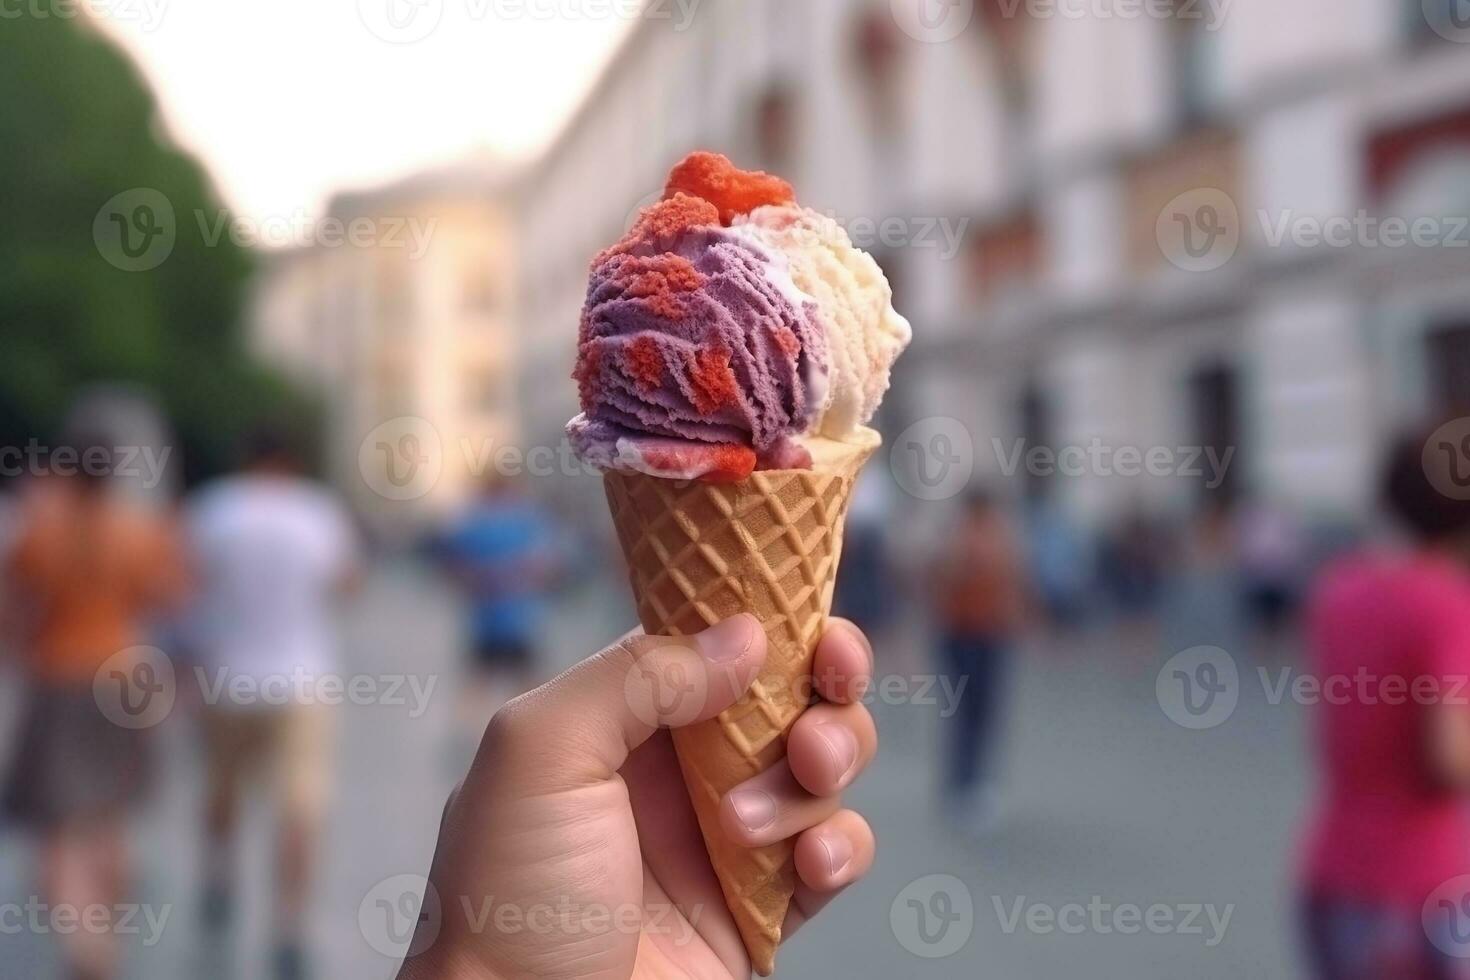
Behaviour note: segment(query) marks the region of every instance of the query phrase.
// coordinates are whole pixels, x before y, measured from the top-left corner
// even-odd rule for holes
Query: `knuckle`
[[[508,702],[495,712],[487,726],[482,743],[482,747],[492,752],[503,752],[525,742],[532,727],[529,695],[522,695]]]

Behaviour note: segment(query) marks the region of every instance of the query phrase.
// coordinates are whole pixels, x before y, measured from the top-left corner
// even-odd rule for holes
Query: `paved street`
[[[1162,658],[1112,640],[1028,650],[1014,681],[1004,766],[1005,799],[999,824],[976,841],[950,830],[932,807],[935,733],[946,696],[920,680],[892,680],[875,708],[885,743],[879,761],[851,798],[873,823],[881,848],[874,874],[782,952],[781,977],[979,977],[1000,980],[1047,980],[1082,975],[1103,980],[1293,978],[1290,891],[1293,830],[1306,789],[1299,709],[1268,705],[1252,665],[1242,663],[1243,695],[1234,716],[1216,729],[1191,732],[1169,721],[1155,699],[1155,676]],[[377,918],[375,884],[426,869],[443,799],[456,777],[451,738],[456,639],[454,610],[428,578],[408,566],[379,571],[349,616],[350,673],[373,675],[408,672],[421,680],[440,678],[425,715],[411,719],[408,704],[341,709],[339,790],[320,869],[324,882],[313,933],[325,977],[391,977],[394,963],[372,947],[384,941],[378,927],[360,928],[359,907]],[[130,977],[261,977],[269,945],[268,856],[261,845],[267,813],[251,812],[241,864],[248,914],[228,950],[202,950],[193,925],[198,761],[189,726],[177,717],[162,729],[171,779],[140,825],[141,898],[171,914],[156,948],[134,950]],[[569,663],[628,621],[620,589],[576,600],[557,623],[560,658]],[[0,979],[33,980],[53,969],[48,936],[0,934]],[[0,902],[22,902],[34,891],[31,855],[14,834],[0,837]],[[906,679],[925,670],[916,642],[894,639],[879,651],[885,673]],[[1135,926],[1140,914],[1160,927],[1163,936]]]

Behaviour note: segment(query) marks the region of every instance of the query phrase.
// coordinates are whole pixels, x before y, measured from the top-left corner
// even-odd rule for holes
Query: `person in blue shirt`
[[[465,691],[477,724],[482,724],[503,703],[536,683],[537,640],[542,634],[551,594],[560,570],[558,531],[551,514],[502,475],[495,474],[485,479],[474,499],[449,523],[438,545],[439,558],[466,600],[472,678]]]

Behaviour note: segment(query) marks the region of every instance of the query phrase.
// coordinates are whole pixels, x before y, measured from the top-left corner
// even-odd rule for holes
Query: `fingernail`
[[[777,815],[776,803],[769,794],[761,790],[751,789],[734,792],[731,797],[731,804],[740,823],[751,831],[761,831],[775,822]]]
[[[846,726],[832,722],[817,726],[816,731],[828,748],[834,770],[834,781],[840,789],[856,765],[858,753],[858,744],[855,736]]]
[[[719,664],[731,663],[740,660],[749,650],[753,640],[756,626],[751,617],[742,614],[723,621],[696,635],[695,642],[698,652],[709,662]]]
[[[845,835],[837,834],[832,834],[818,838],[826,855],[829,875],[835,878],[849,865],[853,856],[853,850],[851,842]]]

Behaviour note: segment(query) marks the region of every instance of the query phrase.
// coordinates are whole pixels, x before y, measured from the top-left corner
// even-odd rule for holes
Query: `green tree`
[[[219,471],[240,434],[264,414],[306,419],[306,400],[249,360],[242,347],[241,319],[252,259],[225,236],[209,245],[194,217],[200,211],[213,218],[222,207],[200,163],[167,142],[156,103],[137,67],[86,19],[30,16],[6,20],[0,41],[0,195],[0,445],[53,436],[73,394],[90,382],[123,381],[144,385],[156,394],[176,431],[189,479]],[[100,210],[118,195],[139,189],[152,201],[160,194],[173,210],[174,244],[164,260],[142,272],[119,267],[118,254],[93,236]],[[117,220],[103,214],[104,227]]]

